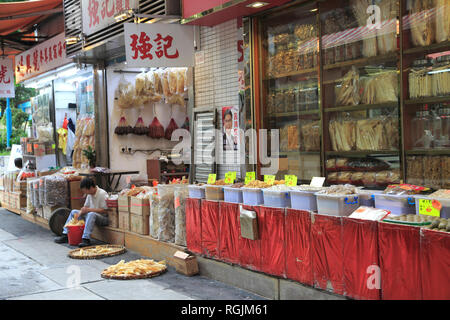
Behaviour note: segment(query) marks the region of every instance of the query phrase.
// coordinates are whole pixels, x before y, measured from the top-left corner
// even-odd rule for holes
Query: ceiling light
[[[311,12],[315,12],[319,9],[315,8],[311,10],[309,11]]]
[[[252,3],[247,5],[246,7],[255,8],[260,8],[269,4],[270,3],[262,2],[254,2]]]
[[[79,41],[79,37],[75,36],[73,37],[65,38],[66,45],[70,45],[75,44]]]
[[[118,22],[125,20],[132,17],[134,14],[134,13],[133,9],[126,9],[121,11],[114,16],[115,21]]]

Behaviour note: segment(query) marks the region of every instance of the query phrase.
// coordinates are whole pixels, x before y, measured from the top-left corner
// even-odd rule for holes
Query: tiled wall
[[[216,109],[217,110],[224,106],[239,106],[238,89],[238,66],[237,35],[238,29],[236,20],[231,20],[215,27],[200,27],[200,49],[204,54],[204,63],[194,66],[195,108],[202,107],[206,107],[210,110]],[[237,171],[237,177],[240,177],[240,167],[234,161],[229,164],[223,164],[218,167],[218,177],[222,179],[227,171]],[[216,129],[221,129],[221,122],[219,121]]]

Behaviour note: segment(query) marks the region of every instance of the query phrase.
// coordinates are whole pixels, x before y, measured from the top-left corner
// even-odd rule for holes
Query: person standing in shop
[[[233,117],[232,112],[229,108],[224,112],[223,119],[223,127],[224,131],[223,136],[223,150],[237,150],[237,137],[232,134],[233,122]]]
[[[92,179],[86,176],[80,183],[80,188],[83,193],[87,195],[87,197],[84,206],[81,210],[72,210],[66,222],[66,226],[75,216],[78,219],[85,221],[85,225],[84,232],[82,236],[82,241],[79,245],[79,247],[85,247],[91,245],[90,238],[95,225],[102,226],[108,225],[108,208],[106,202],[108,195],[106,191],[98,187]],[[56,243],[68,243],[68,230],[65,226],[62,236],[55,238]]]

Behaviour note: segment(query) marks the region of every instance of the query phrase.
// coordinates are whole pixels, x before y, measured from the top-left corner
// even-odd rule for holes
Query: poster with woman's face
[[[239,122],[238,108],[236,107],[227,106],[222,108],[222,116],[223,138],[223,150],[238,150]]]

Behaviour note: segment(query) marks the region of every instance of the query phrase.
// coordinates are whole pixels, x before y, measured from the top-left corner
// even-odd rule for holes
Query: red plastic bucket
[[[82,226],[67,226],[68,230],[68,241],[69,245],[75,245],[73,246],[80,244],[82,241],[82,237],[84,230],[84,225]]]

